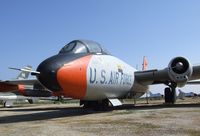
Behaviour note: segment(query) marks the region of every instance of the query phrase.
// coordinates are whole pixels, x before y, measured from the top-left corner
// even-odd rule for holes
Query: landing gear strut
[[[86,101],[82,100],[80,101],[80,105],[83,105],[84,108],[96,110],[107,110],[109,106],[109,100],[107,99],[99,101]]]
[[[165,88],[164,92],[165,98],[165,103],[168,104],[174,104],[176,101],[176,90],[177,84],[175,83],[171,83],[166,85],[170,86],[166,88]]]

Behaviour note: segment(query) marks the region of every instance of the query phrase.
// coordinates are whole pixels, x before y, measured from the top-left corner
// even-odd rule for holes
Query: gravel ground
[[[141,105],[135,106],[130,104],[104,112],[97,112],[90,110],[86,110],[81,108],[76,105],[66,104],[58,104],[42,105],[28,105],[20,107],[7,109],[5,108],[0,108],[0,136],[36,136],[79,136],[77,135],[86,136],[104,135],[117,136],[132,136],[134,135],[145,136],[200,136],[200,104],[178,104],[174,106],[158,105]]]

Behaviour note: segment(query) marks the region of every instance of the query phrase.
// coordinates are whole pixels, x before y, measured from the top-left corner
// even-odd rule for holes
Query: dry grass
[[[102,112],[103,113],[97,112],[83,112],[83,110],[78,108],[73,109],[71,104],[69,107],[65,104],[38,105],[14,108],[15,109],[0,109],[0,132],[1,136],[17,136],[15,135],[25,136],[27,135],[32,136],[36,135],[43,136],[51,136],[70,135],[74,136],[78,135],[89,136],[98,135],[105,136],[103,135],[118,136],[130,136],[134,135],[145,136],[188,136],[200,136],[200,106],[190,107],[173,107],[161,106],[159,107],[145,106],[144,101],[140,101],[140,103],[134,108],[116,110],[112,111]],[[195,99],[188,99],[182,103],[187,103],[193,101],[191,100],[198,101]],[[162,100],[155,101],[154,99],[153,103],[162,103]],[[142,105],[141,109],[138,105]]]

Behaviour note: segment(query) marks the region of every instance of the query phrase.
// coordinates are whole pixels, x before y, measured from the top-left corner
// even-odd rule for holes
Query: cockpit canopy
[[[98,54],[109,54],[106,50],[102,48],[100,44],[96,42],[87,40],[75,40],[71,42],[64,46],[59,52],[59,54],[71,53],[76,54],[82,53],[89,54],[87,53]]]

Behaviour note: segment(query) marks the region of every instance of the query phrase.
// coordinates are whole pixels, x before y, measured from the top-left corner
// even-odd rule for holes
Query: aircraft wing
[[[19,91],[20,94],[25,96],[32,97],[49,97],[53,95],[51,92],[41,85],[39,81],[36,79],[26,79],[20,80],[16,79],[18,80],[10,80],[4,81],[0,81],[0,92],[8,92]]]
[[[200,79],[200,65],[198,66],[193,66],[193,72],[191,77],[190,80],[195,80]]]
[[[15,80],[10,80],[0,81],[0,85],[2,83],[6,84],[15,85],[31,85],[40,84],[38,80],[36,79],[24,79],[18,80],[20,79],[13,79]]]
[[[192,66],[186,58],[181,57],[177,57],[173,59],[172,59],[169,64],[167,68],[160,70],[155,69],[151,70],[143,71],[136,71],[135,74],[135,78],[136,82],[142,84],[142,85],[161,84],[171,85],[169,84],[174,83],[178,86],[181,87],[187,84],[189,81],[194,80],[200,79],[200,65],[196,66]]]
[[[42,85],[41,85],[37,79],[24,79],[18,80],[20,79],[16,79],[12,80],[0,81],[0,92],[10,92],[15,91],[19,89],[19,85],[23,85],[24,86],[28,85],[34,87],[38,87],[43,89]]]

